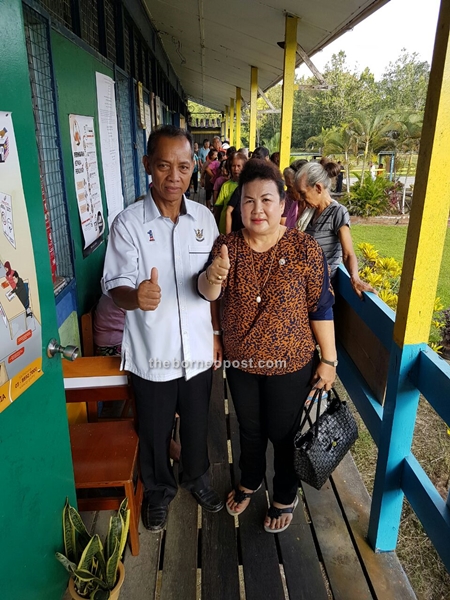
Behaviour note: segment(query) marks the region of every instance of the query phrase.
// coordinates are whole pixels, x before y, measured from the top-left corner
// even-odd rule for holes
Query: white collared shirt
[[[143,311],[139,309],[127,311],[122,346],[122,368],[150,381],[167,381],[182,377],[189,379],[210,367],[213,360],[213,334],[210,309],[210,304],[199,296],[196,285],[197,276],[207,262],[213,243],[219,234],[213,215],[206,207],[183,197],[185,214],[180,214],[177,223],[161,215],[149,191],[144,200],[128,207],[117,216],[111,227],[105,261],[102,286],[105,293],[116,287],[127,286],[136,289],[143,280],[149,279],[153,267],[158,268],[158,283],[161,289],[161,302],[155,311]]]

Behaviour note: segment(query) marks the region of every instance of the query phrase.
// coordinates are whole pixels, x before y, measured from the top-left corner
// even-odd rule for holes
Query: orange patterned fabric
[[[315,311],[321,297],[326,266],[322,250],[313,237],[294,229],[287,229],[276,247],[275,255],[267,282],[261,291],[262,286],[269,272],[273,249],[260,253],[253,251],[246,242],[241,231],[219,236],[212,249],[212,259],[218,255],[222,244],[227,244],[230,261],[230,271],[222,289],[223,307],[222,327],[225,356],[228,361],[239,361],[239,368],[250,373],[268,375],[279,375],[296,371],[303,367],[312,359],[316,344],[310,325],[308,313]],[[262,298],[259,304],[256,299],[259,294]],[[332,293],[331,289],[325,292]],[[254,270],[252,266],[252,253]]]

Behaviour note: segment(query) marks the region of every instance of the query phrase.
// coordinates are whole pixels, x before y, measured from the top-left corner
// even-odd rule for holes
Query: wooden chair
[[[69,426],[75,482],[77,493],[79,511],[102,510],[113,510],[118,508],[122,500],[126,495],[130,511],[130,545],[133,556],[139,554],[139,537],[138,530],[143,492],[143,485],[139,476],[138,459],[138,437],[133,419],[127,420],[122,419],[114,421],[79,423]],[[63,361],[63,371],[67,402],[87,401],[88,406],[93,405],[97,414],[97,402],[121,399],[133,400],[132,389],[128,374],[119,370],[121,357],[82,357],[72,362]],[[92,496],[92,490],[118,488],[118,494],[103,496]]]

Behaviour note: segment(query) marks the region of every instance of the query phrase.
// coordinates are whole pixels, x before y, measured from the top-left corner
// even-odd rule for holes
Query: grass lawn
[[[363,242],[371,243],[379,252],[381,256],[388,257],[392,257],[401,262],[403,261],[403,256],[406,240],[407,230],[407,226],[371,225],[352,225],[351,229],[353,242],[357,255],[359,252],[356,246]],[[440,297],[445,308],[450,307],[450,230],[448,230],[445,243],[437,292],[436,295]]]

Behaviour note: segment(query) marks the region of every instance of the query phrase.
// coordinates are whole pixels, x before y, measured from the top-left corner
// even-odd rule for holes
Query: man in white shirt
[[[213,360],[221,357],[221,350],[218,312],[196,292],[196,279],[207,260],[218,231],[213,216],[204,206],[186,199],[183,194],[188,186],[193,168],[193,147],[191,134],[172,126],[164,126],[151,133],[143,162],[147,172],[152,176],[152,187],[142,202],[131,205],[117,216],[111,228],[104,269],[103,287],[117,305],[127,311],[122,346],[122,368],[131,371],[139,424],[141,474],[145,490],[142,511],[143,524],[149,531],[160,531],[166,524],[169,503],[175,496],[178,488],[169,459],[169,447],[175,411],[180,414],[181,464],[180,484],[189,490],[205,510],[217,513],[224,503],[210,485],[208,472],[207,425]]]

